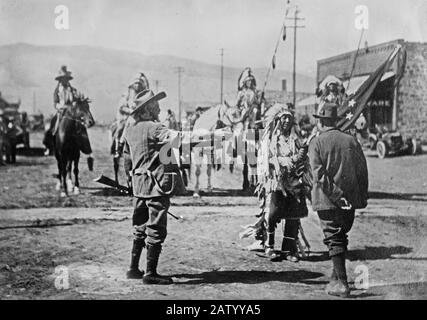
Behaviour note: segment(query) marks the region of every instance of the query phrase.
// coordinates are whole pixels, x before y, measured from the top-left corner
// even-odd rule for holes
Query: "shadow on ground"
[[[252,284],[276,281],[292,283],[301,282],[308,279],[314,279],[325,276],[321,273],[302,270],[274,272],[249,270],[247,271],[213,271],[196,274],[177,274],[172,276],[176,278],[185,278],[190,280],[180,283],[185,284],[210,284],[233,283],[239,283]]]
[[[369,192],[369,198],[374,199],[394,199],[398,200],[419,201],[426,201],[427,203],[427,194],[425,193],[397,193],[377,192]]]
[[[427,260],[427,258],[407,257],[394,257],[394,255],[399,254],[399,255],[412,253],[410,252],[414,251],[410,247],[400,246],[387,247],[383,246],[373,247],[367,246],[363,249],[348,250],[347,255],[347,259],[351,261],[368,260],[398,259],[417,260]],[[316,254],[312,254],[304,259],[305,261],[318,262],[322,261],[326,261],[330,259],[327,251],[323,252],[320,252]]]
[[[17,151],[17,155],[31,157],[40,157],[44,156],[45,149],[43,148],[31,148],[27,149],[23,148],[17,148],[16,153]]]

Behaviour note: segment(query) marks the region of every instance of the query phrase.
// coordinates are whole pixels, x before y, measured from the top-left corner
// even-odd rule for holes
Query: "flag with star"
[[[342,118],[338,123],[339,128],[344,131],[352,127],[366,107],[371,96],[382,77],[390,68],[399,51],[403,49],[401,45],[397,45],[394,51],[390,55],[385,62],[378,67],[359,88],[355,93],[347,97],[339,108],[338,113]]]

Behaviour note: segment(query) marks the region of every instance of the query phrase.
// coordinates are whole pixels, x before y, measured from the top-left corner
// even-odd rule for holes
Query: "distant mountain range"
[[[160,104],[163,109],[177,110],[178,100],[178,77],[176,71],[177,66],[183,67],[181,86],[181,95],[184,107],[193,104],[205,105],[218,102],[220,97],[220,66],[174,56],[158,55],[150,56],[138,53],[97,47],[81,46],[39,46],[20,43],[16,44],[0,46],[0,90],[5,98],[14,101],[21,99],[21,109],[32,112],[34,104],[37,110],[47,115],[53,113],[52,96],[56,83],[54,79],[61,65],[66,65],[74,77],[71,84],[93,100],[92,111],[97,120],[105,123],[110,122],[114,119],[117,105],[121,95],[136,72],[141,71],[147,75],[152,89],[165,90],[169,96]],[[237,79],[242,69],[247,66],[240,68],[224,67],[224,94],[229,99],[234,99],[237,89]],[[292,73],[281,70],[274,70],[268,82],[267,89],[272,90],[281,90],[281,80],[286,79],[290,91],[292,83]],[[306,92],[314,92],[315,78],[306,75],[297,74],[297,91]],[[268,68],[254,68],[253,70],[258,82],[258,87],[262,88]]]

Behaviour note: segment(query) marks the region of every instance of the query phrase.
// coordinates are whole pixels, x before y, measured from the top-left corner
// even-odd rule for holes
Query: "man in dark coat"
[[[336,126],[337,122],[340,118],[337,115],[337,104],[327,102],[316,117],[320,119],[319,127],[320,135],[313,139],[309,146],[309,155],[310,163],[313,173],[312,204],[313,210],[317,211],[319,216],[324,235],[324,242],[328,249],[333,265],[333,269],[330,282],[325,289],[328,294],[347,297],[350,291],[348,285],[345,264],[345,257],[348,242],[347,235],[351,228],[355,217],[355,209],[367,207],[368,191],[368,174],[366,161],[360,145],[354,137],[339,130]]]
[[[167,216],[170,205],[170,198],[173,193],[182,191],[183,183],[171,147],[179,133],[169,129],[158,121],[160,110],[158,101],[167,95],[163,92],[155,94],[150,90],[146,90],[135,96],[135,108],[130,114],[136,120],[128,126],[125,132],[124,141],[125,170],[131,173],[134,199],[134,211],[133,215],[134,237],[130,268],[127,273],[127,277],[133,279],[142,278],[145,284],[172,284],[172,279],[166,276],[162,276],[157,273],[157,266],[162,246],[167,234]],[[142,250],[146,245],[147,251],[147,257],[146,274],[138,269],[139,261]]]

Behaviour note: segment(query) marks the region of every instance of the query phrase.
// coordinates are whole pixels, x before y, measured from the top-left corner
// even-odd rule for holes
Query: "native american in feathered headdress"
[[[243,238],[253,235],[264,247],[267,255],[272,255],[274,244],[274,232],[277,222],[284,218],[290,227],[286,228],[290,232],[285,232],[281,250],[290,252],[293,258],[296,254],[296,238],[298,234],[299,219],[306,216],[308,212],[305,200],[310,194],[312,179],[307,153],[309,141],[302,138],[295,120],[293,112],[283,105],[277,103],[266,113],[266,124],[261,141],[258,158],[258,184],[256,190],[259,199],[260,207],[259,220],[253,225],[247,226],[245,230],[239,235]]]

